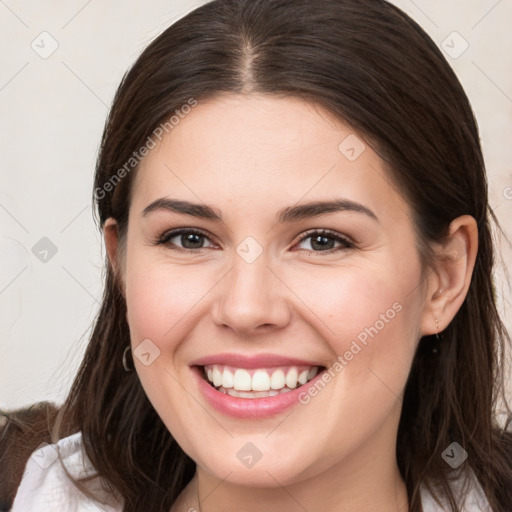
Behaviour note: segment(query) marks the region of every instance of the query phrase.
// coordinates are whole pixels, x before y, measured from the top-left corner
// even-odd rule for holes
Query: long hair
[[[473,215],[478,225],[479,249],[467,297],[438,344],[432,335],[420,339],[406,386],[397,437],[396,458],[405,482],[412,511],[421,511],[419,484],[434,485],[449,498],[453,511],[459,511],[449,486],[449,467],[440,455],[455,440],[470,454],[467,460],[495,512],[512,511],[512,436],[497,419],[497,407],[506,403],[503,372],[508,335],[498,313],[493,283],[494,253],[490,221],[498,223],[488,203],[487,184],[477,125],[466,94],[441,52],[427,34],[402,11],[383,0],[214,0],[189,13],[158,36],[143,52],[124,77],[118,89],[105,126],[96,169],[94,191],[100,229],[109,216],[118,220],[121,244],[126,234],[131,187],[139,163],[139,152],[162,124],[172,136],[172,116],[184,115],[185,106],[227,93],[287,95],[320,105],[345,122],[382,158],[392,179],[412,209],[425,269],[433,263],[432,243],[443,239],[452,220],[463,214]],[[123,499],[125,511],[166,512],[195,473],[195,463],[182,451],[146,397],[136,372],[125,373],[121,361],[130,337],[121,283],[107,261],[103,299],[83,362],[62,409],[59,422],[82,432],[86,453],[110,491]]]

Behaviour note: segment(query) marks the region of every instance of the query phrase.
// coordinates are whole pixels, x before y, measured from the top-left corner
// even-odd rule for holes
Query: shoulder
[[[468,467],[464,472],[454,472],[450,485],[461,512],[493,512],[482,489],[472,470]],[[421,500],[423,512],[448,512],[452,510],[448,505],[448,501],[436,488],[434,484],[430,488],[423,484],[421,488]],[[434,498],[434,494],[437,499]]]
[[[9,510],[12,505],[13,500],[22,477],[25,465],[31,453],[42,443],[51,439],[51,427],[54,423],[59,411],[52,402],[39,402],[19,409],[0,410],[0,510]],[[66,435],[73,433],[69,431]]]
[[[85,453],[82,443],[82,436],[80,432],[60,440],[55,444],[44,444],[32,453],[27,462],[22,479],[15,497],[11,512],[25,512],[29,510],[44,510],[48,512],[59,512],[63,510],[71,510],[79,512],[117,512],[122,510],[121,505],[105,495],[95,471]],[[107,505],[94,502],[78,489],[66,472],[73,478],[92,477],[86,488],[112,503]]]

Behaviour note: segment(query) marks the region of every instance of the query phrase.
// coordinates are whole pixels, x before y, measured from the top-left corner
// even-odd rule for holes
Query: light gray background
[[[1,173],[0,184],[0,408],[16,408],[41,400],[63,401],[83,355],[101,294],[104,248],[92,216],[92,183],[95,160],[105,118],[116,88],[123,74],[146,45],[173,21],[203,2],[182,0],[110,1],[89,0],[30,2],[18,0],[0,0],[0,30],[2,37],[0,84],[1,129],[0,136]],[[446,52],[469,97],[479,123],[490,183],[490,200],[508,237],[512,238],[512,35],[512,2],[505,0],[395,0],[396,4],[413,17]],[[497,280],[500,303],[508,328],[512,328],[511,292],[500,271]],[[50,239],[57,249],[56,254],[48,253],[46,262],[41,261],[31,249],[44,237]],[[505,243],[502,248],[504,262],[511,269],[512,251]],[[46,55],[57,43],[58,47],[50,56]]]

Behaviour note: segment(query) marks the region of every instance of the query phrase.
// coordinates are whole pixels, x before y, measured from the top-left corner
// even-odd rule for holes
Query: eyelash
[[[334,231],[326,229],[313,229],[304,233],[304,235],[295,243],[297,244],[301,243],[314,235],[318,235],[332,238],[337,242],[339,242],[343,245],[323,251],[317,251],[305,249],[299,249],[299,251],[304,251],[308,253],[313,253],[320,254],[324,253],[331,254],[343,250],[355,249],[355,244],[347,238],[340,235]],[[196,252],[209,247],[204,247],[195,249],[183,248],[170,243],[171,239],[182,234],[194,234],[208,238],[208,235],[203,231],[193,228],[180,228],[175,230],[169,231],[164,233],[155,240],[155,245],[168,245],[170,249],[182,252]]]

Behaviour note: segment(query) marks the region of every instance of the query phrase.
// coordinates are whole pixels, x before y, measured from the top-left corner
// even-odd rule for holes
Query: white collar
[[[88,488],[103,497],[108,504],[98,504],[93,502],[77,489],[67,477],[57,457],[57,449],[59,450],[66,467],[74,478],[95,475],[95,470],[82,448],[82,436],[80,432],[62,439],[55,445],[41,445],[31,456],[26,465],[23,477],[12,507],[11,512],[23,512],[37,510],[45,510],[45,512],[60,512],[64,510],[73,510],[77,512],[122,512],[122,503],[115,501],[103,491],[99,479],[94,479],[88,484]],[[459,477],[451,483],[455,496],[459,500],[461,512],[492,512],[483,492],[472,471],[468,470],[469,492],[463,493],[463,478]],[[420,490],[423,512],[450,512],[447,500],[441,500],[441,506],[437,503],[426,487],[422,485]]]

